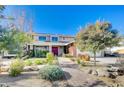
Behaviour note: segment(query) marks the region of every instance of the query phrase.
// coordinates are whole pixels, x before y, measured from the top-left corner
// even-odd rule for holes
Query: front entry
[[[58,47],[52,47],[52,53],[57,56],[58,56]]]

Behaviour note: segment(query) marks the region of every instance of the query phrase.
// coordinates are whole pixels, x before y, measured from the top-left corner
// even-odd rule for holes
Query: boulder
[[[89,74],[92,74],[92,69],[90,69],[86,72]]]
[[[40,69],[44,67],[46,65],[37,65],[37,68]]]
[[[67,87],[68,85],[68,83],[64,81],[62,82],[58,81],[54,81],[53,83],[52,81],[52,87]]]
[[[23,71],[27,71],[25,72],[30,71],[31,71],[31,66],[25,66],[23,69]]]
[[[122,68],[119,68],[117,72],[119,76],[120,74],[120,76],[124,75],[124,67],[120,67]]]
[[[118,76],[118,72],[114,72],[112,73],[116,76]]]
[[[0,83],[0,87],[10,87],[5,83]]]
[[[109,77],[109,72],[107,70],[97,69],[98,76],[101,77]]]
[[[84,73],[88,74],[92,74],[92,69],[87,69],[83,70]]]
[[[124,67],[110,67],[112,68],[108,68],[108,72],[113,72],[115,75],[114,71],[115,72],[117,72],[116,75],[120,75],[118,76],[124,75]]]
[[[25,66],[23,70],[27,72],[30,71],[38,71],[39,70],[37,66]]]
[[[117,76],[115,73],[109,73],[109,78],[115,79]]]
[[[0,70],[0,72],[8,72],[9,68],[9,66],[2,66]]]
[[[92,70],[92,75],[98,76],[98,72],[96,70]]]
[[[115,67],[111,66],[113,67],[108,68],[108,72],[117,72],[119,69],[119,67]]]
[[[37,66],[32,66],[31,70],[32,68],[32,71],[38,71],[39,70]]]

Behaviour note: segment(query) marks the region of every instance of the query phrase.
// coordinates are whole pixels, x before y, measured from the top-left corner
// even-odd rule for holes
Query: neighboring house
[[[41,34],[34,33],[33,32],[32,37],[34,40],[31,44],[28,45],[28,50],[34,50],[32,51],[41,50],[48,51],[53,53],[54,55],[61,56],[64,54],[69,54],[73,56],[76,56],[76,48],[74,42],[74,38],[76,37],[67,35],[50,34],[45,34],[41,33]]]

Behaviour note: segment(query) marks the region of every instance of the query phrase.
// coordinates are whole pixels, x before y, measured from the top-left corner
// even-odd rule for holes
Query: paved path
[[[102,87],[102,82],[97,80],[91,76],[79,70],[78,64],[77,64],[73,62],[67,58],[59,58],[59,64],[61,68],[65,71],[65,76],[69,85],[72,86],[76,87],[85,86],[83,87],[90,86],[97,86],[101,85]]]

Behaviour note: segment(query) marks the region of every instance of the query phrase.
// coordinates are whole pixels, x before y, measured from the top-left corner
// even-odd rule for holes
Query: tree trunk
[[[94,52],[94,64],[96,67],[96,52]]]

